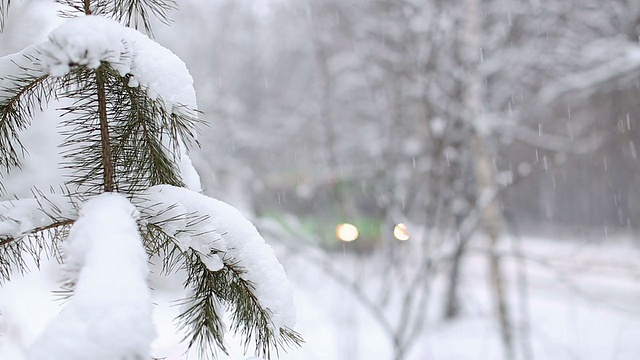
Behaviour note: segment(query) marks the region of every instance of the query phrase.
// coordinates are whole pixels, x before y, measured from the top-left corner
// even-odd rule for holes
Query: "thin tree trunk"
[[[114,177],[112,160],[111,155],[111,150],[106,105],[106,99],[104,83],[100,69],[96,69],[97,94],[98,98],[98,108],[100,127],[101,139],[103,172],[104,188],[104,192],[114,192]]]
[[[512,244],[513,252],[516,258],[517,270],[517,287],[519,300],[518,302],[520,315],[519,326],[520,331],[519,336],[520,351],[524,360],[534,360],[534,354],[531,342],[531,334],[530,319],[531,319],[528,290],[529,286],[527,263],[524,257],[524,245],[515,221],[508,213],[505,213],[506,224],[510,225],[511,231],[515,235]]]
[[[486,208],[483,214],[483,226],[489,242],[489,260],[491,284],[492,284],[497,315],[500,326],[502,340],[504,347],[507,359],[515,359],[512,330],[505,291],[504,279],[502,273],[500,258],[495,252],[500,233],[500,228],[502,221],[502,215],[497,203],[494,199],[491,204]],[[476,174],[478,181],[481,194],[490,193],[495,185],[493,182],[494,169],[487,155],[485,146],[478,135],[474,135],[473,142],[476,155]]]
[[[482,121],[483,107],[483,80],[478,68],[482,49],[481,0],[466,0],[464,26],[462,34],[463,38],[463,60],[468,72],[468,82],[465,93],[465,118],[473,124]],[[488,238],[490,275],[497,315],[506,358],[511,360],[515,358],[511,326],[510,322],[500,259],[495,250],[499,238],[502,215],[497,203],[494,199],[484,210],[482,216],[482,225]],[[482,197],[495,192],[495,171],[484,140],[475,130],[470,141],[474,156],[475,173],[478,189],[478,200]]]
[[[399,337],[394,337],[393,345],[394,347],[394,360],[404,360],[405,356],[405,349],[402,343],[401,339],[397,338]]]
[[[114,174],[111,154],[111,150],[106,104],[106,95],[104,83],[99,67],[96,71],[97,97],[98,97],[98,110],[101,139],[102,161],[104,190],[106,192],[114,192]],[[83,5],[84,11],[86,15],[91,15],[90,5],[92,0],[84,0]]]
[[[459,298],[458,294],[460,271],[462,263],[462,259],[465,252],[466,244],[466,240],[459,238],[457,247],[452,260],[452,266],[449,273],[449,279],[446,296],[446,306],[444,315],[445,319],[450,320],[455,318],[459,315],[460,309]]]

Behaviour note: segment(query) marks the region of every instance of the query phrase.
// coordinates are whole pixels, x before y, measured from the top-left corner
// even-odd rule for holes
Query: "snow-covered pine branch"
[[[25,151],[24,147],[20,141],[19,134],[29,126],[31,120],[38,109],[42,109],[43,103],[47,103],[53,95],[50,89],[56,86],[37,61],[39,51],[36,46],[31,46],[19,53],[0,58],[0,169],[8,172],[21,165],[21,156]],[[0,183],[0,192],[4,190]]]
[[[73,223],[77,217],[77,213],[75,205],[68,197],[57,194],[45,195],[36,191],[33,198],[9,200],[0,202],[0,281],[9,280],[14,269],[21,271],[26,270],[25,254],[29,255],[37,265],[43,256],[52,256],[59,257],[57,243],[64,238],[68,229]]]
[[[293,330],[296,320],[296,314],[292,291],[285,274],[274,253],[255,228],[239,211],[227,204],[187,189],[159,184],[133,197],[132,202],[136,204],[139,224],[148,254],[163,256],[167,266],[166,272],[172,271],[171,266],[179,266],[189,274],[186,284],[190,296],[183,300],[183,312],[180,317],[181,327],[186,333],[190,347],[195,346],[205,354],[213,354],[214,345],[226,350],[223,339],[227,327],[222,321],[224,310],[230,310],[232,317],[231,331],[243,335],[247,346],[255,341],[256,353],[269,358],[272,351],[282,347],[299,344],[302,338]],[[13,265],[24,262],[19,254],[29,246],[28,237],[34,237],[39,242],[33,247],[57,255],[57,244],[49,244],[54,237],[45,235],[51,230],[62,227],[66,230],[72,225],[79,222],[75,203],[68,196],[39,194],[34,198],[0,202],[0,248],[3,252],[0,274],[8,280]],[[70,263],[76,259],[65,257],[66,268],[81,268]],[[98,205],[84,205],[83,208],[96,208]],[[58,241],[64,237],[65,232],[60,231]],[[31,252],[34,259],[41,255]],[[191,326],[199,322],[203,326]],[[65,281],[74,283],[75,279]]]
[[[148,359],[151,343],[155,335],[152,319],[152,302],[147,279],[149,272],[148,261],[136,223],[139,212],[123,195],[106,193],[95,197],[82,206],[79,218],[73,226],[65,245],[65,282],[74,288],[74,293],[62,313],[51,322],[31,347],[27,360],[111,360],[115,359],[132,360]]]
[[[120,183],[116,188],[122,191],[143,190],[149,186],[165,183],[185,185],[195,190],[200,190],[199,179],[187,155],[186,145],[195,144],[198,124],[195,95],[192,78],[183,62],[171,52],[137,31],[109,19],[97,16],[83,16],[72,19],[51,33],[49,41],[1,59],[0,64],[0,146],[3,155],[1,165],[9,170],[20,165],[20,153],[24,151],[20,145],[18,134],[28,126],[36,110],[45,107],[52,97],[66,97],[74,101],[73,105],[64,108],[67,118],[63,132],[70,139],[63,155],[72,162],[89,162],[93,153],[100,151],[95,146],[100,135],[91,119],[95,119],[98,111],[94,77],[100,74],[113,88],[107,89],[107,112],[115,129],[114,151],[126,152],[130,160],[133,155],[136,161],[124,161],[123,157],[113,159],[121,170]],[[95,187],[91,180],[101,181],[93,172],[100,171],[101,161],[93,161],[93,171],[86,173],[85,169],[74,175],[74,183],[79,186]],[[179,178],[173,177],[175,165],[179,170]]]
[[[223,327],[220,320],[222,306],[231,311],[232,319],[232,330],[243,335],[247,345],[256,340],[256,354],[270,357],[271,351],[279,346],[299,344],[301,340],[298,334],[292,330],[296,320],[296,315],[293,294],[284,271],[273,252],[256,229],[238,210],[223,202],[186,189],[167,185],[159,185],[151,188],[134,200],[142,213],[143,225],[161,229],[185,257],[184,262],[188,275],[186,285],[192,292],[192,299],[186,299],[183,307],[184,311],[180,318],[192,345],[197,344],[207,348],[214,341],[222,348]],[[186,326],[189,322],[206,319],[209,312],[214,314],[210,321],[197,328]]]

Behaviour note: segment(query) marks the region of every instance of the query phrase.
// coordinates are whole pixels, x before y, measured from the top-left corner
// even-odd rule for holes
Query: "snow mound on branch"
[[[282,328],[293,328],[296,322],[296,314],[293,293],[283,267],[278,261],[272,248],[266,243],[253,224],[249,221],[235,208],[223,202],[186,189],[167,185],[159,185],[151,188],[139,197],[144,201],[139,206],[146,220],[157,224],[163,222],[163,229],[180,241],[179,246],[184,250],[190,248],[197,252],[205,265],[212,271],[220,270],[224,265],[222,261],[233,264],[244,271],[239,276],[253,285],[253,293],[262,307],[271,311],[273,328],[275,332]],[[193,216],[203,216],[194,221]]]
[[[151,98],[161,98],[168,112],[173,112],[184,106],[194,110],[197,106],[193,80],[183,61],[169,50],[163,47],[140,32],[132,28],[126,27],[113,20],[99,16],[88,15],[71,19],[53,31],[49,36],[49,41],[43,44],[45,56],[43,63],[51,76],[62,76],[68,73],[72,65],[81,65],[96,69],[103,62],[109,62],[121,76],[132,75],[129,85],[133,87],[142,86]]]
[[[70,281],[76,284],[74,294],[63,311],[50,323],[31,348],[27,360],[117,360],[149,359],[150,345],[155,335],[152,319],[152,303],[147,282],[148,270],[147,256],[135,221],[140,212],[122,195],[106,193],[93,198],[82,207],[79,218],[71,229],[66,248],[66,271]]]

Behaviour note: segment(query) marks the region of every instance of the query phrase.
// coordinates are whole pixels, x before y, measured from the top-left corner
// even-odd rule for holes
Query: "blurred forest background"
[[[207,153],[201,160],[213,176],[203,176],[209,190],[223,197],[233,195],[260,214],[287,212],[316,215],[336,212],[343,217],[376,217],[390,222],[402,220],[441,227],[477,205],[472,137],[482,137],[491,165],[504,213],[523,226],[539,228],[541,223],[568,228],[637,229],[640,215],[639,170],[635,142],[638,137],[640,50],[640,4],[632,1],[455,1],[322,1],[295,2],[279,1],[193,1],[182,4],[173,27],[159,29],[159,39],[189,63],[199,91],[200,106],[212,124],[203,137]],[[328,196],[338,203],[337,207],[326,204]],[[432,211],[439,208],[440,220]]]
[[[201,147],[192,154],[206,193],[229,202],[251,216],[276,249],[299,293],[301,330],[309,345],[302,349],[305,359],[632,359],[640,357],[640,277],[638,229],[640,225],[640,169],[636,145],[640,135],[640,2],[631,0],[300,0],[183,0],[171,26],[157,25],[155,39],[184,59],[194,77],[200,108],[210,125],[202,130]],[[22,1],[12,7],[6,34],[0,38],[2,54],[12,53],[47,35],[42,19],[45,1]],[[352,223],[360,230],[357,241],[341,242],[336,237],[337,224]]]

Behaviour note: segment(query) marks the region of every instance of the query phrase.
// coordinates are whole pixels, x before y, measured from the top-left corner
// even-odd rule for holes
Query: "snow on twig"
[[[57,194],[45,195],[41,193],[37,193],[36,197],[32,198],[24,199],[9,200],[0,202],[0,241],[11,239],[17,239],[26,236],[35,232],[44,230],[59,223],[64,223],[77,218],[77,212],[73,203],[69,197]]]

